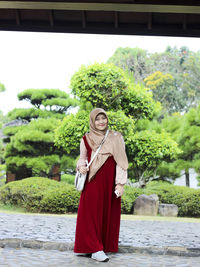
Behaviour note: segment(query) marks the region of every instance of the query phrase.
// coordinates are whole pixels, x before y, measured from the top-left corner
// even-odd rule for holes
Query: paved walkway
[[[119,253],[109,254],[111,261],[104,263],[100,263],[93,260],[89,257],[82,257],[74,255],[73,250],[74,237],[75,233],[76,217],[43,215],[19,214],[0,213],[0,266],[15,267],[38,267],[42,266],[53,267],[72,267],[70,266],[83,267],[105,266],[130,267],[200,267],[200,223],[180,222],[133,220],[121,220],[119,246]]]
[[[165,246],[193,248],[200,249],[200,223],[182,222],[154,221],[122,220],[121,219],[119,244],[125,246],[141,247],[156,246],[161,247]],[[19,214],[14,214],[0,213],[0,239],[9,238],[18,238],[28,240],[33,240],[50,241],[70,243],[74,242],[75,229],[76,221],[76,217],[62,216],[41,215]]]
[[[103,267],[103,266],[110,267],[174,267],[200,267],[200,257],[193,257],[161,255],[134,253],[125,253],[107,254],[110,258],[109,262],[102,263],[95,261],[88,257],[76,256],[70,251],[61,252],[56,250],[51,251],[47,250],[43,250],[29,249],[25,248],[21,249],[6,248],[2,249],[0,247],[0,267],[4,266],[5,267],[59,267],[96,267],[94,266]]]

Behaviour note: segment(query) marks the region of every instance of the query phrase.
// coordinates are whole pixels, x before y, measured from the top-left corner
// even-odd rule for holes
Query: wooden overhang
[[[0,1],[0,30],[50,32],[83,33],[108,34],[133,35],[177,36],[181,36],[200,37],[200,1],[188,0],[183,1],[175,0],[129,0],[125,1],[115,0],[91,0],[85,1],[81,0],[77,1],[50,1],[44,0],[42,1],[37,0],[33,1]]]

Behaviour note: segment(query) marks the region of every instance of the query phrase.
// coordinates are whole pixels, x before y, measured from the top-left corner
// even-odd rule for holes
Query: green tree
[[[109,58],[108,63],[112,63],[117,66],[121,68],[125,71],[128,71],[134,78],[136,82],[144,81],[142,80],[149,75],[149,57],[147,51],[140,48],[130,48],[126,47],[128,48],[117,48],[113,55]]]
[[[158,71],[144,79],[144,82],[146,86],[147,87],[152,91],[153,95],[153,99],[160,102],[162,105],[163,109],[163,113],[169,112],[168,113],[170,114],[178,111],[179,109],[178,99],[180,98],[180,94],[176,89],[174,81],[174,79],[171,74],[163,74],[162,72]]]
[[[152,119],[157,116],[160,112],[162,107],[161,106],[160,102],[158,101],[153,100],[153,95],[151,91],[147,88],[140,84],[130,83],[129,87],[124,93],[121,98],[121,107],[120,107],[125,113],[128,117],[130,115],[136,120],[144,119],[145,118]]]
[[[77,104],[77,100],[71,99],[68,94],[57,89],[30,89],[24,91],[18,95],[19,100],[25,100],[30,102],[35,107],[28,109],[15,109],[7,114],[11,120],[14,120],[14,127],[13,125],[5,127],[4,134],[8,136],[6,140],[7,142],[5,158],[8,172],[16,173],[18,179],[38,175],[46,177],[51,177],[53,164],[60,164],[62,161],[63,150],[54,146],[54,130],[58,125],[60,118],[64,118],[71,108]]]
[[[78,105],[78,101],[76,99],[72,98],[65,92],[58,89],[27,89],[18,94],[19,101],[25,100],[30,103],[33,107],[28,109],[18,108],[19,109],[14,109],[8,113],[8,117],[13,120],[14,119],[22,119],[27,121],[31,121],[32,119],[41,118],[46,118],[50,117],[61,118],[66,114],[68,114],[72,107],[76,107]]]
[[[2,131],[2,127],[4,123],[5,121],[6,123],[6,115],[5,117],[0,109],[0,178],[4,178],[5,172],[5,168],[4,161],[5,163],[4,156],[4,147],[5,147],[4,145],[2,135],[3,137]],[[4,92],[6,90],[5,86],[1,83],[0,84],[0,92]]]
[[[117,111],[118,110],[123,110],[127,116],[131,115],[134,119],[147,118],[152,118],[160,109],[160,104],[152,99],[152,93],[146,88],[142,85],[138,84],[131,80],[131,77],[124,72],[120,68],[116,67],[112,64],[100,64],[96,63],[87,67],[83,66],[72,76],[71,83],[72,93],[79,97],[81,102],[81,109],[91,110],[94,107],[100,107],[109,110]]]
[[[160,103],[153,100],[151,91],[140,84],[136,84],[134,80],[126,73],[110,64],[95,64],[88,67],[83,66],[72,78],[71,84],[72,92],[76,94],[80,99],[81,107],[80,111],[76,114],[72,114],[64,119],[60,124],[56,131],[55,142],[56,146],[62,147],[76,159],[79,154],[79,146],[81,137],[89,130],[89,111],[95,107],[102,107],[107,110],[109,118],[110,128],[121,132],[124,137],[127,149],[127,152],[130,164],[129,169],[129,174],[134,181],[140,181],[138,186],[142,186],[141,179],[145,184],[154,172],[162,160],[168,161],[173,160],[179,151],[175,143],[167,134],[163,132],[159,134],[143,132],[139,133],[135,131],[135,126],[140,120],[145,118],[152,119],[161,108]],[[141,143],[140,148],[143,153],[139,153],[138,157],[142,163],[145,154],[146,160],[145,170],[141,175],[141,166],[135,163],[136,153],[134,149],[139,142],[140,134],[143,139],[146,135],[148,140],[149,150],[146,149],[145,142]],[[118,89],[119,95],[112,94],[117,88],[116,84],[120,84],[122,80],[125,86]],[[155,158],[150,159],[155,151],[162,151],[156,154]],[[107,90],[111,93],[104,94],[105,89],[108,84]],[[115,69],[115,76],[112,74]],[[148,151],[151,151],[150,156]]]
[[[187,73],[189,69],[187,70],[186,66],[186,62],[188,61],[189,56],[192,52],[186,47],[182,47],[179,49],[175,47],[173,48],[168,46],[166,50],[162,53],[155,53],[150,56],[152,73],[159,71],[165,74],[169,74],[173,76],[175,90],[173,90],[174,96],[174,100],[172,97],[171,100],[176,103],[174,111],[180,112],[187,111],[191,104],[191,98],[193,98],[194,91],[189,85],[187,81]]]
[[[174,140],[178,143],[179,147],[182,151],[182,152],[173,163],[166,164],[162,163],[157,170],[161,177],[171,177],[174,179],[180,176],[182,171],[184,172],[186,179],[186,186],[190,186],[189,179],[190,181],[189,173],[189,169],[194,168],[199,175],[200,171],[199,165],[200,163],[200,143],[199,139],[200,129],[200,105],[196,108],[191,108],[188,112],[183,115],[176,113],[172,116],[168,116],[164,118],[162,122],[162,126],[165,130],[171,134]]]
[[[105,109],[112,108],[116,110],[120,106],[121,102],[121,94],[123,94],[123,91],[127,89],[128,83],[125,74],[121,69],[117,67],[112,64],[102,64],[96,63],[89,66],[82,65],[80,69],[72,77],[70,86],[72,90],[72,93],[80,98],[82,102],[88,102],[92,105],[89,107],[100,107]]]
[[[130,139],[127,147],[130,152],[128,153],[132,155],[132,161],[131,159],[132,165],[133,175],[136,181],[135,186],[140,187],[145,186],[149,182],[153,180],[165,180],[165,177],[160,177],[157,173],[158,166],[163,162],[171,162],[175,160],[177,156],[181,151],[178,147],[177,143],[172,139],[170,135],[163,130],[160,134],[153,131],[143,130],[145,131],[136,132]]]
[[[122,68],[131,74],[133,78],[137,81],[143,82],[143,78],[144,79],[156,72],[162,72],[163,75],[171,75],[173,78],[173,87],[174,89],[169,92],[170,97],[169,98],[170,104],[168,105],[169,109],[169,113],[176,111],[181,112],[188,111],[191,106],[197,106],[200,99],[200,89],[199,85],[200,61],[200,52],[194,52],[190,51],[187,47],[182,47],[179,49],[176,47],[168,47],[165,51],[161,53],[149,53],[146,51],[136,48],[118,48],[113,55],[108,61]],[[161,93],[163,92],[161,87]],[[170,86],[171,88],[172,82]],[[174,107],[172,111],[173,105]]]
[[[180,163],[180,165],[185,172],[186,178],[186,185],[189,186],[189,168],[194,168],[199,175],[200,171],[200,142],[199,138],[200,134],[200,106],[196,107],[198,108],[191,108],[187,114],[186,114],[181,128],[180,129],[180,134],[177,141],[180,145],[183,151],[182,155],[179,159]]]
[[[61,151],[58,150],[54,145],[54,130],[58,123],[58,120],[54,118],[42,119],[44,118],[40,118],[32,121],[29,124],[18,127],[17,131],[15,135],[11,137],[11,141],[7,144],[5,157],[6,157],[7,172],[17,173],[24,173],[29,176],[38,176],[49,177],[51,169],[54,164],[59,164],[60,162]]]
[[[183,77],[182,86],[184,89],[184,90],[188,92],[188,100],[187,107],[197,107],[200,101],[200,86],[199,82],[200,78],[200,51],[196,52],[197,53],[189,51],[191,52],[187,52],[188,56],[186,58],[183,63],[184,72],[183,73]]]

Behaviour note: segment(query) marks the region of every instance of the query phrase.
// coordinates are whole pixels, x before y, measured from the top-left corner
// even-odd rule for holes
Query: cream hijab
[[[109,156],[113,156],[116,163],[118,165],[125,170],[129,169],[128,168],[128,161],[124,147],[124,146],[121,134],[118,132],[113,131],[109,130],[109,133],[97,156],[96,156],[94,160],[90,166],[89,175],[88,179],[89,181],[93,178],[96,173],[105,162],[107,160]],[[95,124],[95,120],[98,114],[102,113],[103,114],[108,118],[106,113],[106,111],[100,108],[96,108],[91,111],[90,116],[90,132],[86,134],[86,139],[92,150],[92,153],[91,158],[95,152],[98,148],[108,128],[108,127],[103,131],[96,129]]]

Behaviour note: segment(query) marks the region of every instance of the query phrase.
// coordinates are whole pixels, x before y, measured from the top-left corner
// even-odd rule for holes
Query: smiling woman
[[[109,259],[105,252],[118,252],[118,246],[119,232],[121,209],[121,197],[124,191],[124,185],[127,180],[127,174],[128,162],[123,139],[120,133],[109,130],[109,133],[98,154],[93,161],[89,169],[85,165],[85,160],[90,161],[91,156],[93,155],[98,148],[108,129],[108,118],[106,112],[100,108],[96,108],[90,112],[90,132],[84,135],[81,141],[80,150],[80,158],[77,164],[77,167],[82,174],[88,172],[84,188],[81,194],[78,211],[74,251],[79,255],[92,254],[91,258],[100,261],[108,261]],[[118,195],[114,193],[118,190]]]
[[[104,131],[107,127],[108,121],[106,116],[104,115],[106,114],[100,113],[96,116],[95,121],[95,126],[97,130],[99,130]]]

